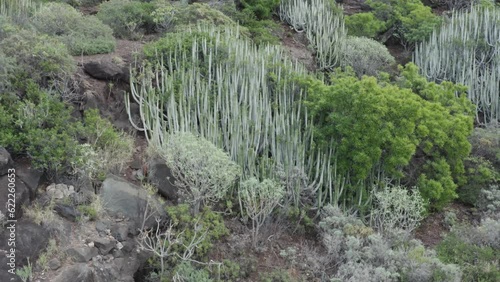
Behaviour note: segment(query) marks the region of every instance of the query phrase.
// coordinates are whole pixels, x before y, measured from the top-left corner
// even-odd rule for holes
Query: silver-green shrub
[[[371,281],[375,282],[384,281],[441,281],[458,282],[461,278],[461,272],[457,266],[440,262],[433,251],[425,248],[419,240],[407,240],[395,243],[378,233],[374,233],[372,229],[365,226],[355,215],[344,215],[338,207],[326,206],[323,210],[322,218],[319,224],[322,243],[326,249],[329,260],[328,264],[338,266],[335,273],[330,274],[331,281]]]
[[[391,65],[395,64],[395,60],[384,45],[372,39],[364,37],[347,37],[345,44],[345,50],[342,62],[342,66],[351,66],[359,77],[364,75],[375,76],[380,71],[388,71]]]
[[[180,132],[166,136],[167,140],[162,147],[158,148],[158,153],[165,159],[166,163],[171,169],[174,176],[178,181],[176,184],[182,188],[181,194],[184,194],[185,200],[192,204],[194,213],[198,213],[201,204],[210,201],[217,201],[223,198],[227,192],[235,183],[241,173],[241,168],[234,162],[230,158],[225,152],[213,145],[210,141],[192,134]]]
[[[241,207],[252,221],[252,228],[253,246],[256,248],[259,231],[260,229],[274,209],[280,202],[282,200],[285,191],[283,186],[279,183],[270,179],[265,179],[261,182],[253,177],[240,183],[240,188],[238,192]]]
[[[500,70],[500,8],[483,8],[475,6],[468,11],[456,12],[446,21],[440,29],[434,31],[430,39],[417,45],[415,51],[413,60],[420,68],[421,73],[429,79],[437,82],[448,81],[463,84],[468,87],[467,96],[477,107],[478,122],[487,123],[500,120]]]
[[[85,17],[78,11],[69,5],[62,3],[47,3],[34,15],[33,24],[38,31],[56,37],[66,44],[69,50],[72,55],[89,55],[105,53],[109,53],[113,51],[116,44],[110,27],[104,24],[94,16],[89,16]]]
[[[481,190],[481,193],[478,204],[478,208],[487,216],[500,219],[500,187],[497,183],[496,185],[492,184],[489,188]]]
[[[414,189],[410,192],[407,188],[400,186],[389,186],[382,190],[374,193],[375,205],[371,212],[371,223],[380,233],[389,234],[399,230],[403,230],[408,234],[416,228],[424,217],[424,213],[426,209],[426,202],[419,193],[418,189]]]

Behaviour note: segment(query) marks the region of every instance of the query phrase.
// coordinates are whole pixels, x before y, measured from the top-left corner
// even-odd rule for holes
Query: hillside
[[[211,1],[125,0],[0,0],[0,200],[4,204],[0,212],[1,281],[103,282],[108,281],[246,281],[250,282],[329,281],[500,281],[500,2],[492,0],[231,0]]]

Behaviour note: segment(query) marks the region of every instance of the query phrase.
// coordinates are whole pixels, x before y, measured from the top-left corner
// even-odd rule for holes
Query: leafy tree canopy
[[[467,139],[473,129],[472,104],[462,95],[466,88],[447,82],[440,84],[428,82],[418,74],[418,68],[412,63],[401,69],[401,76],[393,85],[386,79],[377,80],[373,77],[356,78],[352,71],[342,72],[334,72],[327,83],[311,77],[301,80],[307,89],[308,97],[305,103],[313,120],[317,146],[334,146],[336,150],[336,160],[338,172],[350,177],[352,181],[367,181],[373,175],[383,172],[385,176],[402,180],[412,185],[417,184],[424,198],[432,200],[436,207],[456,197],[455,188],[463,179],[464,168],[463,161],[470,153],[470,144]],[[455,93],[459,93],[458,99]]]

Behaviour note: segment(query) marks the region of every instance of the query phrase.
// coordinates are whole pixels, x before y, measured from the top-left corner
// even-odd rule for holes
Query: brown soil
[[[281,37],[281,41],[282,45],[291,57],[301,63],[310,71],[314,71],[316,68],[316,63],[314,57],[313,51],[308,47],[309,43],[306,37],[305,33],[299,33],[295,31],[285,23],[281,23],[284,31]]]
[[[437,212],[428,216],[422,223],[415,233],[415,237],[420,240],[421,240],[424,246],[432,248],[439,244],[445,235],[449,232],[449,228],[446,226],[445,217],[445,212],[452,212],[456,214],[458,222],[478,223],[480,217],[475,213],[473,208],[458,202],[454,202],[443,210],[442,212]]]

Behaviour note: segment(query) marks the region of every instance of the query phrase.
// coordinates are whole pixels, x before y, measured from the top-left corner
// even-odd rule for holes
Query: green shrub
[[[62,42],[66,44],[69,50],[72,55],[89,55],[105,53],[109,53],[113,51],[116,43],[112,35],[112,30],[98,19],[93,16],[84,17],[82,14],[67,4],[54,3],[50,3],[43,6],[35,15],[33,22],[38,31],[59,38]]]
[[[196,216],[192,216],[188,209],[190,209],[189,205],[181,204],[181,205],[169,207],[166,208],[167,213],[171,220],[175,231],[178,232],[182,232],[180,240],[183,242],[191,242],[196,231],[199,233],[206,230],[206,235],[195,250],[193,259],[203,259],[212,247],[214,242],[221,237],[228,234],[228,229],[224,226],[224,221],[221,215],[209,209],[208,207],[204,209]],[[180,246],[172,251],[176,252],[180,254],[185,251],[182,246]],[[195,227],[200,228],[203,230],[195,230]]]
[[[423,5],[421,0],[410,0],[406,1],[392,0],[368,0],[366,3],[373,9],[373,13],[378,20],[385,22],[385,29],[388,30],[394,27],[394,36],[400,39],[403,45],[412,45],[429,37],[432,32],[441,22],[440,18],[432,13],[431,8]]]
[[[44,87],[50,86],[54,80],[63,81],[75,72],[76,66],[65,45],[55,38],[51,38],[45,35],[40,36],[27,30],[23,30],[11,35],[0,42],[0,48],[6,56],[14,59],[18,72],[12,74],[17,78],[13,82],[14,87],[23,88],[26,83],[24,80],[28,78],[33,80],[38,84]]]
[[[248,33],[250,38],[258,45],[267,44],[279,44],[279,39],[274,33],[281,28],[275,21],[271,20],[258,20],[252,11],[247,9],[239,10],[236,6],[234,1],[231,0],[226,2],[222,1],[214,4],[212,7],[220,11],[224,14],[243,27],[248,30],[242,29],[242,34]]]
[[[405,177],[405,171],[413,171],[406,176],[410,184],[419,187],[422,196],[437,207],[456,198],[455,188],[463,182],[464,167],[463,162],[470,152],[470,145],[467,139],[473,128],[472,105],[463,95],[459,98],[455,97],[456,92],[464,91],[463,87],[447,83],[438,84],[430,83],[418,74],[418,69],[410,63],[402,72],[402,76],[399,80],[399,87],[370,77],[357,78],[350,73],[337,73],[331,77],[330,85],[317,80],[309,80],[305,85],[308,90],[306,105],[315,127],[316,142],[320,146],[335,146],[336,155],[332,161],[336,161],[337,168],[339,175],[349,175],[351,183],[368,179],[370,184],[378,180],[370,178],[374,174],[383,173],[386,177],[401,178]]]
[[[468,204],[477,206],[480,195],[482,189],[488,187],[493,183],[500,180],[499,174],[491,164],[489,161],[479,157],[469,157],[465,162],[465,174],[467,181],[465,184],[458,187],[457,192],[459,196],[459,200],[463,202]]]
[[[115,37],[136,40],[140,39],[145,33],[149,33],[154,30],[155,24],[151,15],[155,9],[154,4],[128,0],[113,0],[102,3],[99,7],[100,7],[97,17],[104,23],[108,25],[112,28]]]
[[[346,41],[346,47],[344,53],[343,65],[352,67],[359,77],[366,75],[375,76],[381,71],[388,71],[391,66],[395,64],[395,60],[384,45],[372,39],[360,37],[348,37]]]
[[[279,0],[241,0],[240,2],[243,8],[243,11],[247,11],[251,13],[258,20],[268,20],[272,18],[273,13],[277,8],[279,4]]]
[[[484,128],[475,128],[472,134],[469,139],[471,143],[472,147],[472,155],[476,156],[481,157],[487,160],[498,170],[500,170],[500,126],[492,124],[493,125],[488,125]]]
[[[32,159],[32,163],[34,167],[48,170],[56,172],[71,162],[77,154],[77,136],[80,129],[80,123],[72,121],[70,110],[61,102],[57,96],[51,93],[40,90],[34,82],[26,81],[26,96],[21,100],[7,104],[2,98],[0,105],[0,119],[3,123],[0,136],[0,144],[10,149],[13,154],[26,154]]]
[[[108,173],[120,173],[126,163],[131,160],[134,149],[134,139],[122,132],[116,131],[109,120],[100,117],[99,111],[94,109],[85,112],[84,117],[84,125],[79,136],[88,142],[78,146],[80,153],[71,164],[74,171],[78,176],[83,177],[95,183],[103,180]]]
[[[490,281],[492,282],[500,280],[500,272],[499,268],[500,250],[487,246],[480,246],[466,242],[454,233],[451,233],[445,237],[445,239],[438,244],[437,249],[439,257],[443,262],[456,264],[460,266],[463,272],[463,281],[483,281],[485,282]]]
[[[8,57],[0,50],[0,93],[7,93],[5,92],[11,89],[11,83],[14,78],[13,74],[17,73],[18,72],[17,67],[15,63],[15,59]]]
[[[369,12],[359,13],[350,16],[346,16],[345,22],[349,35],[361,37],[361,36],[371,38],[375,38],[379,33],[385,29],[385,25],[384,22],[376,18],[373,13]]]
[[[86,205],[81,205],[77,207],[77,208],[81,213],[89,218],[89,220],[93,221],[93,220],[97,219],[97,212],[92,206]]]
[[[210,282],[215,281],[210,278],[207,270],[195,268],[190,262],[184,261],[179,264],[173,271],[174,275],[174,281],[193,282]]]
[[[236,26],[236,23],[230,18],[219,11],[210,7],[210,6],[204,3],[195,3],[190,5],[178,5],[174,6],[175,11],[174,18],[174,23],[176,26],[176,30],[181,31],[186,30],[187,27],[191,26],[195,26],[198,24],[206,25],[223,26]]]

